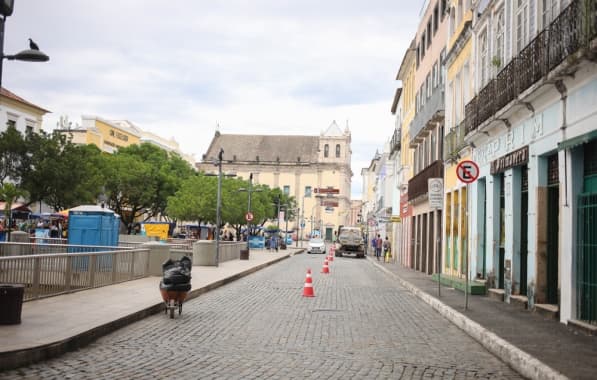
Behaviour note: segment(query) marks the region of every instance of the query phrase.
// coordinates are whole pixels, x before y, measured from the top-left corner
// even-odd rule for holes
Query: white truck
[[[338,235],[338,241],[339,247],[336,249],[335,254],[336,257],[341,257],[346,254],[355,254],[357,258],[365,258],[365,251],[363,235],[360,227],[346,227],[342,226]]]

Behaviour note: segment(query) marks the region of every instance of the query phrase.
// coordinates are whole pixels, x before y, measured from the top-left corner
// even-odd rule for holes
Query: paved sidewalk
[[[149,277],[117,284],[23,303],[21,325],[0,325],[0,371],[47,359],[78,348],[121,327],[163,310],[164,304],[159,291],[159,283],[162,277]],[[196,297],[205,292],[247,275],[302,251],[301,249],[290,248],[276,252],[269,252],[264,250],[252,249],[249,260],[235,260],[223,262],[218,267],[192,266],[192,288],[186,300]]]
[[[544,318],[540,315],[485,296],[469,296],[468,309],[464,309],[464,292],[443,285],[441,289],[441,297],[438,297],[438,284],[427,275],[404,267],[396,263],[382,263],[369,256],[368,260],[397,279],[406,287],[482,344],[489,350],[506,362],[524,376],[535,379],[563,378],[578,379],[597,379],[597,337],[586,335],[554,320]]]

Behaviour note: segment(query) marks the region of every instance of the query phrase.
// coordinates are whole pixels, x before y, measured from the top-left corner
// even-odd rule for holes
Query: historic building
[[[397,181],[395,198],[399,197],[399,211],[394,213],[400,215],[400,223],[396,223],[396,237],[393,246],[398,262],[407,267],[414,268],[414,252],[412,248],[411,229],[412,206],[408,201],[408,183],[413,175],[413,151],[409,148],[410,142],[410,125],[414,117],[416,104],[415,100],[416,88],[414,82],[416,66],[416,60],[415,39],[406,52],[401,63],[396,79],[401,81],[402,85],[401,91],[396,93],[391,111],[396,117],[395,129],[390,143],[395,154],[399,155],[399,164],[397,168]]]
[[[49,111],[28,101],[4,88],[0,88],[0,132],[5,131],[8,125],[12,125],[19,131],[24,134],[28,132],[40,133],[43,117]]]
[[[468,255],[468,224],[467,211],[469,207],[469,199],[466,185],[458,180],[456,173],[457,164],[471,158],[471,148],[464,142],[465,132],[464,124],[465,105],[472,97],[474,91],[472,77],[473,70],[472,51],[472,11],[470,2],[454,1],[450,3],[449,17],[448,40],[445,59],[446,71],[445,122],[444,153],[444,207],[442,264],[441,273],[456,279],[463,279],[466,275],[466,262]]]
[[[194,167],[195,163],[194,157],[181,151],[179,144],[173,138],[167,139],[142,129],[128,120],[109,120],[96,116],[82,115],[82,125],[73,128],[69,125],[59,125],[58,131],[67,136],[72,138],[72,142],[76,144],[92,144],[97,146],[101,150],[108,153],[114,153],[118,148],[138,144],[149,143],[169,152],[175,153]]]
[[[415,95],[415,115],[409,127],[409,148],[413,150],[413,176],[408,183],[408,202],[412,207],[411,234],[414,268],[428,274],[434,273],[440,250],[442,218],[442,210],[431,208],[428,201],[428,179],[433,178],[443,178],[443,159],[442,155],[444,131],[444,93],[445,73],[444,68],[446,49],[448,19],[446,10],[447,2],[443,0],[428,1],[421,18],[415,38],[415,68],[414,84],[417,91]]]
[[[510,303],[519,302],[531,309],[540,308],[559,316],[563,323],[592,324],[597,322],[597,243],[595,222],[597,215],[597,46],[596,1],[519,0],[482,2],[475,5],[472,22],[475,68],[475,96],[465,106],[465,140],[473,149],[472,158],[479,166],[480,177],[471,187],[472,206],[469,213],[472,276],[486,276],[491,293]]]
[[[247,180],[252,172],[254,183],[267,185],[271,188],[279,188],[285,193],[295,198],[300,209],[300,217],[288,224],[289,229],[299,230],[300,219],[305,221],[303,239],[313,230],[320,230],[324,239],[332,241],[334,233],[340,225],[349,225],[351,218],[351,135],[347,126],[343,132],[335,121],[318,136],[258,135],[225,134],[216,132],[201,162],[197,164],[197,169],[206,172],[214,172],[213,160],[217,157],[220,149],[224,150],[222,167],[224,172],[234,172],[238,176]],[[328,188],[338,189],[338,195],[329,198],[317,196],[317,189]]]

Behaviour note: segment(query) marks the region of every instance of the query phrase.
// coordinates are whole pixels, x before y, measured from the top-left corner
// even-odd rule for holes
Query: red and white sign
[[[479,175],[479,167],[474,161],[466,160],[459,163],[456,168],[456,174],[459,180],[465,183],[472,183],[478,179]]]
[[[339,194],[339,189],[337,189],[332,187],[328,187],[326,188],[315,188],[314,191],[315,193],[324,194]]]
[[[252,221],[254,217],[252,213],[251,212],[247,212],[245,216],[246,221],[248,222]]]

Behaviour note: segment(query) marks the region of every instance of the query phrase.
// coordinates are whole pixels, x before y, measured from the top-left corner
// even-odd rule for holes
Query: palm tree
[[[5,217],[8,221],[8,228],[7,241],[10,241],[10,228],[12,224],[12,205],[18,198],[26,195],[28,193],[26,191],[19,188],[11,183],[6,183],[0,186],[0,199],[4,199],[5,203],[4,214]]]

